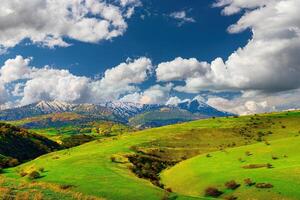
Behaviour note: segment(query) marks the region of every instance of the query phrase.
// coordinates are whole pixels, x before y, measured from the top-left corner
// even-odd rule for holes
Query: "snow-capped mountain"
[[[112,102],[108,102],[100,105],[94,104],[72,104],[64,102],[58,101],[42,101],[32,104],[24,106],[0,111],[0,120],[17,120],[29,117],[37,116],[39,115],[55,113],[72,112],[90,116],[94,118],[101,119],[114,120],[122,122],[126,122],[130,119],[145,113],[149,113],[166,112],[166,109],[162,108],[167,108],[178,109],[177,114],[181,110],[185,112],[187,111],[196,118],[202,118],[216,116],[215,117],[232,115],[232,114],[225,112],[220,111],[214,108],[199,100],[195,99],[193,100],[184,101],[175,105],[170,106],[166,105],[149,105],[126,102],[120,102],[116,101]],[[155,120],[155,116],[159,116],[154,114],[153,120]]]
[[[56,113],[73,112],[82,114],[91,115],[94,117],[102,118],[106,119],[114,119],[115,117],[113,111],[108,108],[104,107],[100,105],[88,104],[72,104],[55,100],[56,101],[42,101],[35,103],[23,106],[10,109],[8,109],[0,111],[0,120],[17,120],[30,117],[47,114]]]
[[[55,100],[53,101],[41,101],[35,104],[34,107],[35,107],[41,111],[46,113],[61,112],[68,112],[73,110],[76,105],[74,104],[70,104],[68,103]]]
[[[151,105],[134,103],[130,102],[125,102],[115,101],[113,102],[108,102],[104,104],[101,105],[104,106],[104,107],[112,109],[115,114],[119,116],[129,118],[142,113],[156,109],[160,108],[162,106],[158,105]]]
[[[187,110],[192,113],[199,113],[206,116],[211,117],[215,116],[216,117],[228,116],[232,115],[231,113],[220,111],[205,103],[204,102],[197,99],[192,99],[194,100],[186,100],[177,104],[176,106],[182,109]]]

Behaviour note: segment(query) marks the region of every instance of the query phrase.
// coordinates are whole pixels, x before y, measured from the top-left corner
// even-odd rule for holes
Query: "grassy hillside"
[[[299,134],[300,126],[299,122],[300,116],[300,112],[294,112],[278,113],[255,116],[220,118],[203,120],[146,130],[130,134],[122,135],[89,143],[70,149],[52,153],[42,156],[37,159],[24,164],[18,167],[5,170],[4,177],[11,178],[20,181],[26,181],[28,177],[20,177],[19,172],[22,171],[28,172],[42,168],[46,169],[41,173],[42,177],[36,180],[39,183],[54,183],[60,185],[70,185],[71,187],[67,190],[108,199],[168,199],[167,196],[177,195],[179,199],[191,199],[202,198],[202,194],[203,188],[194,189],[201,192],[191,193],[183,193],[180,189],[177,194],[169,194],[162,189],[152,184],[148,179],[155,183],[156,174],[166,167],[171,167],[171,163],[174,164],[200,154],[221,154],[224,152],[212,153],[219,151],[232,151],[229,149],[253,144],[265,146],[269,143],[275,147],[275,140],[292,137]],[[215,166],[224,166],[223,174],[228,174],[232,167],[225,167],[221,159]],[[166,185],[165,188],[172,186],[163,176],[163,181]],[[262,173],[268,181],[272,171],[269,173]],[[262,195],[268,195],[268,190],[261,190]],[[199,182],[209,183],[202,179],[198,179]],[[292,191],[291,197],[299,194]],[[286,171],[287,174],[295,173],[295,171]],[[196,195],[192,198],[184,195]],[[284,145],[289,146],[288,139]],[[264,163],[268,161],[260,157]],[[260,164],[260,160],[256,162],[253,164]],[[230,178],[234,177],[226,177],[226,181]],[[273,170],[277,169],[276,164]],[[137,176],[145,178],[145,179],[138,178]],[[260,178],[254,181],[261,181]],[[282,154],[278,154],[281,159]],[[172,188],[176,192],[176,187]]]
[[[131,126],[143,128],[156,127],[183,122],[191,121],[196,119],[205,118],[199,114],[194,114],[186,110],[179,109],[175,108],[163,108],[161,109],[143,113],[133,117],[133,118],[129,119],[129,123]]]
[[[300,137],[291,137],[286,139],[274,140],[267,144],[261,143],[210,153],[209,157],[205,155],[201,155],[188,160],[184,161],[172,168],[164,171],[161,176],[163,183],[174,191],[182,194],[194,196],[205,196],[204,190],[209,187],[215,187],[224,192],[223,197],[233,195],[239,199],[246,199],[251,197],[253,199],[279,199],[299,199],[300,195],[300,157],[299,153]],[[225,183],[231,180],[233,180],[242,185],[234,190],[225,188]],[[273,188],[258,189],[254,183],[265,183],[272,184]],[[244,179],[250,179],[253,183],[251,187],[244,183]]]

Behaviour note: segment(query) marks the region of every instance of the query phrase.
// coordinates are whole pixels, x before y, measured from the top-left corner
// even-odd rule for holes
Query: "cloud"
[[[133,14],[135,7],[141,5],[140,0],[121,0],[113,4],[102,0],[21,0],[1,0],[0,17],[0,49],[4,50],[15,46],[25,39],[29,39],[33,43],[52,48],[56,46],[65,47],[71,45],[64,39],[68,38],[84,42],[95,43],[105,40],[109,40],[115,37],[122,35],[127,29],[127,24],[125,20]]]
[[[142,92],[137,92],[130,94],[127,95],[120,99],[120,101],[127,102],[131,102],[143,104],[165,104],[168,100],[171,97],[169,96],[173,86],[173,84],[168,84],[163,86],[158,84],[153,86],[152,86],[144,91]]]
[[[197,21],[194,18],[190,17],[188,17],[186,11],[182,10],[184,11],[179,11],[171,13],[169,16],[170,17],[178,21],[180,23],[177,25],[181,26],[186,23],[193,23]]]
[[[8,101],[8,94],[3,84],[0,82],[0,106]]]
[[[85,77],[80,77],[73,75],[67,70],[61,70],[53,69],[45,67],[46,68],[33,70],[31,73],[30,80],[26,81],[25,85],[23,89],[23,96],[21,100],[22,105],[33,103],[42,100],[58,100],[68,102],[76,102],[80,101],[85,98],[88,92],[89,83],[89,79]]]
[[[106,71],[103,77],[98,80],[94,80],[87,77],[74,75],[67,70],[54,69],[47,66],[41,68],[31,67],[30,64],[31,58],[24,58],[21,56],[16,56],[16,58],[7,60],[4,65],[0,68],[0,104],[3,104],[15,98],[15,104],[23,105],[33,103],[42,100],[57,100],[74,103],[99,103],[117,99],[122,95],[134,92],[139,90],[137,84],[141,83],[148,78],[148,74],[152,69],[152,64],[150,59],[143,57],[134,60],[130,60]],[[8,94],[10,94],[10,98],[8,98]]]
[[[180,98],[176,96],[171,96],[173,97],[170,97],[166,103],[166,105],[177,105],[181,102],[183,101],[180,99]]]
[[[195,58],[185,59],[179,57],[169,62],[163,62],[159,64],[156,70],[156,74],[158,82],[159,81],[169,81],[180,80],[192,77],[197,77],[201,75],[206,73],[210,66],[208,63],[204,62],[200,62],[196,59]]]
[[[270,0],[247,2],[249,1],[229,0],[220,0],[214,6],[225,6],[223,12],[228,15],[233,14],[242,10],[246,10],[237,23],[228,28],[229,33],[238,33],[247,29],[251,30],[253,34],[247,45],[234,51],[225,62],[222,58],[217,58],[209,64],[205,64],[204,68],[198,63],[204,63],[192,58],[193,62],[198,64],[191,65],[186,61],[177,65],[181,59],[176,59],[158,66],[157,73],[158,80],[163,81],[167,81],[181,78],[186,84],[175,87],[176,90],[183,92],[196,93],[202,90],[258,90],[267,93],[285,91],[300,88],[300,58],[298,54],[300,51],[300,19],[298,14],[300,10],[300,1],[296,0]],[[171,76],[165,73],[170,72]],[[173,76],[173,69],[175,74]]]
[[[145,81],[148,77],[149,73],[151,73],[153,67],[150,59],[145,57],[140,58],[132,61],[130,60],[115,67],[106,71],[103,78],[100,80],[96,81],[91,84],[92,89],[92,94],[91,98],[94,98],[95,103],[99,97],[103,101],[107,101],[117,99],[122,95],[130,92],[131,93],[137,91],[138,89],[135,85]]]
[[[17,80],[22,79],[28,76],[30,71],[29,64],[31,60],[31,58],[23,59],[23,57],[22,56],[18,56],[14,59],[9,59],[5,62],[4,66],[1,67],[0,72],[0,81],[4,83],[8,83]]]
[[[216,96],[209,96],[207,102],[208,104],[221,110],[231,112],[242,115],[258,113],[271,112],[281,110],[300,109],[300,103],[299,101],[300,97],[300,89],[295,89],[297,90],[279,92],[270,94],[266,94],[264,93],[251,91],[245,92],[240,96],[238,96],[232,99],[229,99]]]
[[[274,106],[273,108],[269,106],[267,101],[261,100],[263,101],[259,101],[247,100],[242,98],[238,98],[231,100],[225,98],[219,97],[212,97],[208,99],[207,103],[212,106],[220,110],[226,111],[241,115],[246,115],[250,114],[268,112],[273,111],[275,110]]]

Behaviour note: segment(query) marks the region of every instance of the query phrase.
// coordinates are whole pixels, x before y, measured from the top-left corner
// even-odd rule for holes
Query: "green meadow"
[[[300,195],[300,180],[299,176],[300,158],[298,152],[300,141],[298,137],[300,129],[300,111],[267,114],[251,116],[208,119],[173,125],[136,132],[130,132],[112,137],[101,139],[72,148],[47,154],[14,168],[5,169],[1,176],[4,183],[0,186],[3,190],[10,184],[14,184],[17,192],[20,186],[28,184],[27,190],[31,191],[31,184],[35,183],[35,189],[41,193],[45,199],[53,199],[55,195],[60,195],[59,199],[78,198],[100,198],[116,200],[127,199],[211,199],[204,194],[205,188],[213,186],[225,193],[219,197],[224,199],[229,195],[233,195],[242,199],[265,199],[269,197],[276,199],[297,199]],[[148,169],[160,174],[160,187],[151,183],[148,178],[137,176],[147,174]],[[266,189],[259,189],[254,186],[245,186],[244,181],[247,177],[257,183],[270,183],[274,187]],[[140,168],[133,165],[129,158],[136,155],[155,161],[148,163],[138,163]],[[31,181],[27,176],[21,177],[20,172],[29,172],[42,169],[39,178]],[[242,185],[238,188],[232,191],[225,188],[224,183],[233,179]],[[174,165],[169,165],[160,171],[150,165],[158,161],[169,163],[174,163]],[[273,167],[247,168],[250,164],[255,165],[271,164]],[[76,198],[72,196],[76,193]]]

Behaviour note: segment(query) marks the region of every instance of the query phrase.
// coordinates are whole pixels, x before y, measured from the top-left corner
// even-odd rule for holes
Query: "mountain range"
[[[42,101],[24,106],[0,111],[0,120],[5,121],[11,121],[34,117],[41,115],[56,113],[76,113],[90,118],[96,120],[104,120],[115,121],[124,123],[128,123],[135,126],[146,127],[163,126],[161,125],[171,124],[179,122],[189,121],[203,118],[229,116],[233,115],[231,113],[220,111],[199,100],[195,99],[181,102],[176,105],[142,104],[127,102],[114,101],[101,104],[74,104],[58,101]]]

